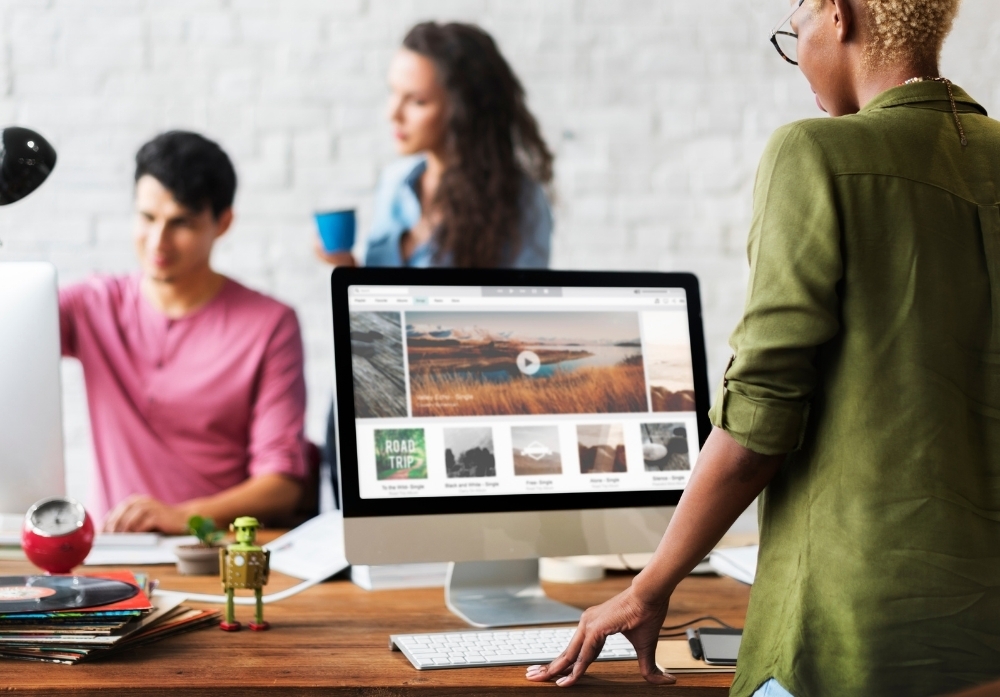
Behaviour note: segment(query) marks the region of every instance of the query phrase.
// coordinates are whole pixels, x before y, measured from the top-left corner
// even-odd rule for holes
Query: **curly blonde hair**
[[[945,39],[950,32],[962,0],[857,0],[862,8],[869,37],[867,56],[872,63],[895,62],[901,60],[915,60],[919,62],[937,62]]]

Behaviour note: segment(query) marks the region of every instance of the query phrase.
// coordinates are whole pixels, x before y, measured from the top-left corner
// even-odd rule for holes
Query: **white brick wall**
[[[0,211],[1,259],[51,259],[65,283],[96,271],[125,272],[135,268],[130,242],[132,157],[139,144],[160,131],[181,126],[218,139],[234,158],[241,179],[235,228],[218,249],[217,264],[226,273],[295,305],[304,327],[310,400],[308,432],[321,440],[330,391],[331,343],[326,269],[312,259],[312,210],[346,198],[361,203],[362,230],[370,218],[370,197],[379,169],[394,157],[383,118],[385,67],[409,24],[428,18],[476,21],[492,32],[521,77],[557,159],[556,268],[692,270],[702,281],[712,383],[717,382],[728,354],[726,339],[742,308],[746,274],[744,249],[754,168],[769,133],[780,124],[815,113],[805,79],[779,59],[766,40],[773,23],[788,8],[785,0],[183,0],[1,0],[0,13],[0,124],[29,124],[53,140],[60,162],[50,182],[28,200]],[[1000,114],[1000,5],[994,0],[967,0],[946,51],[943,72]],[[72,491],[82,493],[91,456],[80,369],[65,365],[66,420]]]

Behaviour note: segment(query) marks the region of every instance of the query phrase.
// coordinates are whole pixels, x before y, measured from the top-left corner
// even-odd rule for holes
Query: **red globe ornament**
[[[43,570],[51,574],[66,574],[85,560],[93,545],[95,531],[92,519],[80,503],[70,498],[55,497],[42,500],[33,505],[26,515],[21,538],[23,550],[30,561]]]

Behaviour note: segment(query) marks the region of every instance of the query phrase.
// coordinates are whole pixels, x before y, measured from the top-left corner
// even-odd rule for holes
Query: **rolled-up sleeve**
[[[83,297],[86,291],[86,284],[80,283],[60,289],[58,294],[61,352],[62,357],[78,357],[78,335],[77,331],[78,315],[84,312],[85,306]]]
[[[271,337],[266,350],[251,416],[249,446],[250,459],[248,469],[250,476],[276,473],[302,479],[307,475],[304,454],[304,423],[306,396],[303,362],[303,349],[299,325],[294,312],[289,309],[282,317]]]
[[[755,185],[753,218],[748,243],[750,276],[745,313],[729,341],[734,353],[710,416],[712,423],[728,432],[741,445],[760,454],[776,455],[791,452],[800,446],[808,420],[809,406],[819,381],[816,360],[818,349],[840,331],[838,285],[843,273],[840,224],[834,178],[821,148],[811,137],[805,124],[790,124],[774,134],[764,153]]]

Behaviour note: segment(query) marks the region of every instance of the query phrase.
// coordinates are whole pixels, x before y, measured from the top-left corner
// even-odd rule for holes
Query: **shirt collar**
[[[418,187],[420,178],[423,174],[427,167],[426,158],[421,158],[414,166],[412,170],[407,174],[404,180],[405,185],[412,191],[419,201],[420,197]]]
[[[926,81],[893,87],[879,94],[861,109],[859,113],[869,112],[875,109],[922,103],[943,102],[946,110],[951,110],[946,84],[930,80]],[[979,104],[960,87],[953,84],[952,91],[960,112],[976,111],[987,116],[987,110]]]

